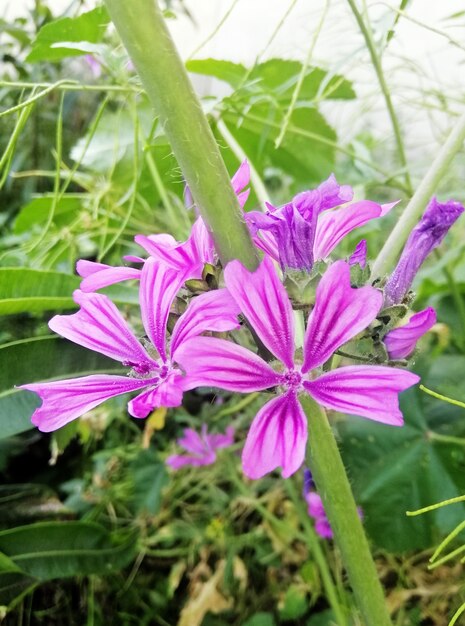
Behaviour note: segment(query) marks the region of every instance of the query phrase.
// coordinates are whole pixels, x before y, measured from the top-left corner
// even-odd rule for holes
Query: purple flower
[[[335,210],[331,210],[350,201],[354,195],[350,186],[339,186],[332,174],[328,179],[316,189],[298,194],[291,203],[278,208],[268,204],[266,214],[255,211],[249,212],[246,216],[255,244],[280,263],[283,270],[287,268],[310,271],[315,261],[326,259],[332,251],[347,234],[371,220],[385,215],[395,204],[382,205],[369,201],[356,202]]]
[[[252,422],[243,451],[243,466],[245,474],[251,478],[258,478],[280,466],[284,477],[291,476],[301,465],[304,458],[307,436],[306,418],[298,399],[300,394],[307,393],[326,408],[357,415],[392,425],[401,425],[404,421],[398,405],[398,393],[418,382],[419,377],[410,372],[383,366],[346,366],[333,371],[321,372],[321,367],[339,347],[355,337],[374,320],[382,305],[382,294],[371,286],[351,289],[349,264],[338,260],[326,271],[317,288],[314,308],[310,314],[304,341],[302,362],[294,360],[294,317],[291,303],[270,259],[266,257],[255,272],[248,271],[237,261],[230,262],[225,269],[225,280],[227,288],[265,346],[280,362],[275,370],[257,354],[232,342],[217,338],[199,337],[188,340],[178,350],[176,357],[187,373],[190,386],[213,386],[244,393],[276,388],[279,393],[264,405]]]
[[[418,224],[412,231],[409,236],[398,263],[394,271],[387,281],[385,288],[385,305],[389,306],[400,303],[411,287],[414,278],[420,267],[430,252],[440,244],[451,227],[465,209],[460,203],[450,200],[445,203],[439,203],[436,198],[432,198]]]
[[[431,307],[428,308],[413,315],[410,319],[407,324],[389,331],[385,336],[383,340],[389,355],[390,359],[395,360],[408,358],[414,350],[417,342],[425,333],[429,331],[436,322],[436,311]]]
[[[349,265],[354,265],[359,264],[362,270],[366,267],[367,251],[367,244],[366,240],[361,240],[357,245],[354,251],[348,260]]]
[[[183,372],[177,365],[177,354],[180,348],[194,336],[208,330],[221,332],[237,328],[238,307],[226,289],[205,293],[193,299],[184,314],[179,317],[168,345],[166,335],[168,318],[172,304],[185,279],[183,275],[152,259],[148,259],[141,273],[140,288],[140,302],[142,322],[150,344],[142,345],[112,301],[105,295],[79,291],[74,292],[74,299],[80,306],[80,311],[71,315],[56,315],[49,323],[50,328],[69,340],[114,359],[130,369],[127,376],[111,375],[92,375],[73,379],[43,383],[26,384],[21,387],[37,393],[43,401],[32,417],[32,422],[46,433],[57,429],[92,409],[109,398],[133,391],[143,391],[128,403],[128,410],[133,417],[144,418],[155,408],[181,405],[183,390],[192,388]],[[183,350],[183,358],[187,359],[189,351]]]
[[[333,533],[322,502],[321,498],[318,493],[311,491],[306,495],[306,499],[308,507],[308,515],[315,519],[315,531],[324,539],[333,539]]]
[[[225,448],[234,444],[234,428],[228,427],[225,434],[208,434],[206,424],[202,424],[201,434],[199,434],[191,428],[184,429],[184,436],[177,440],[178,445],[185,449],[190,454],[184,455],[171,455],[165,462],[176,470],[187,465],[194,466],[201,466],[213,464],[216,460],[216,449]]]

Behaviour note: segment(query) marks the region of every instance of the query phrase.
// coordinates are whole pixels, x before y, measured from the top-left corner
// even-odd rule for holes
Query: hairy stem
[[[349,579],[366,626],[391,626],[391,622],[384,598],[383,592],[349,483],[336,441],[323,408],[316,404],[310,396],[306,394],[299,397],[308,419],[309,441],[307,455],[307,461],[322,500],[345,565]]]
[[[166,26],[161,12],[155,0],[105,0],[112,20],[137,70],[149,98],[157,114],[201,214],[212,233],[216,248],[223,263],[237,258],[249,269],[254,270],[258,264],[258,255],[253,245],[238,202],[231,185],[227,171],[208,123]]]
[[[436,157],[388,238],[373,265],[371,277],[373,279],[384,276],[392,268],[406,241],[411,231],[421,216],[428,202],[435,191],[453,159],[462,147],[465,140],[465,113],[463,113],[452,129],[446,141],[438,153]]]
[[[380,57],[379,57],[369,24],[366,23],[356,4],[355,0],[348,0],[349,5],[362,33],[371,58],[372,63],[382,92],[391,122],[396,143],[399,160],[404,172],[405,185],[410,196],[412,192],[412,186],[409,173],[407,167],[407,160],[400,126],[388,86],[385,79]]]

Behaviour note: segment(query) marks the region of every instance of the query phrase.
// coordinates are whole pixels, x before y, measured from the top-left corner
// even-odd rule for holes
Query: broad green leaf
[[[284,117],[283,111],[266,102],[261,102],[250,107],[243,116],[230,111],[225,112],[223,118],[232,134],[260,171],[270,167],[277,168],[288,174],[297,182],[297,186],[308,186],[312,183],[319,182],[328,176],[334,168],[334,148],[332,144],[336,141],[336,133],[328,124],[322,115],[313,107],[298,107],[293,111],[289,127],[278,150],[274,144],[282,125]]]
[[[415,510],[463,493],[465,489],[465,477],[463,470],[465,459],[465,447],[435,438],[435,434],[465,436],[465,412],[453,419],[451,408],[456,409],[427,396],[416,388],[402,394],[401,403],[406,425],[398,428],[350,417],[340,428],[343,454],[353,486],[357,502],[364,510],[364,523],[370,535],[379,547],[395,552],[429,547],[437,542],[439,537],[452,530],[464,518],[465,506],[446,507],[435,512],[413,518],[405,516],[406,510]],[[448,363],[444,359],[438,367],[444,381],[457,368],[463,373],[465,369],[465,360],[462,356],[460,362]],[[431,374],[423,378],[424,385],[430,386]]]
[[[250,617],[242,626],[275,626],[276,622],[275,623],[274,617],[272,613],[263,612],[259,612]]]
[[[66,57],[82,55],[88,53],[85,44],[82,49],[73,45],[72,49],[55,45],[65,42],[71,42],[75,43],[82,42],[97,43],[101,41],[109,22],[109,17],[105,7],[98,7],[75,18],[65,17],[44,25],[40,30],[30,52],[26,58],[26,62],[53,61],[58,61]]]
[[[53,195],[46,195],[34,199],[22,207],[15,221],[13,232],[18,235],[27,232],[36,225],[44,224],[47,220],[49,214],[53,203]],[[83,196],[80,194],[66,194],[56,204],[54,211],[54,223],[59,227],[68,224],[71,220],[75,218],[82,208]]]
[[[158,513],[161,503],[162,490],[168,481],[168,476],[166,470],[165,464],[160,462],[157,455],[152,450],[142,450],[131,464],[130,475],[133,482],[131,503],[136,513],[146,512],[152,515]]]
[[[38,270],[19,267],[8,267],[0,269],[0,315],[27,313],[41,313],[45,311],[77,309],[77,306],[72,297],[73,291],[79,288],[81,278],[65,273],[54,271]],[[129,283],[115,284],[101,292],[107,295],[117,304],[138,304],[138,289]]]
[[[287,590],[285,594],[282,607],[279,610],[280,619],[284,621],[291,620],[295,620],[303,616],[306,612],[308,608],[308,603],[305,591],[297,586],[292,584]]]
[[[0,551],[27,575],[43,581],[80,575],[103,574],[121,569],[131,561],[137,549],[137,534],[133,532],[110,533],[98,524],[86,522],[71,521],[69,522],[45,522],[23,526],[0,532]]]
[[[48,310],[77,308],[71,296],[73,291],[79,287],[80,278],[65,273],[16,267],[0,268],[0,315],[24,313],[39,313]]]
[[[55,336],[47,336],[14,342],[0,347],[0,438],[5,438],[32,428],[30,418],[35,408],[41,404],[36,394],[14,387],[22,384],[34,382],[70,378],[99,373],[123,373],[118,363],[103,356]]]
[[[261,92],[270,94],[275,99],[286,102],[290,102],[302,69],[302,64],[298,61],[275,58],[264,62],[257,65],[249,71],[244,65],[229,61],[209,58],[201,60],[189,60],[186,64],[186,68],[191,72],[211,76],[228,83],[236,90],[241,87],[241,97],[245,97],[243,92],[249,92],[255,95]],[[354,99],[355,95],[351,82],[339,75],[331,75],[321,68],[309,66],[299,93],[298,101],[311,101],[318,97],[324,99]]]
[[[38,581],[33,577],[27,575],[20,571],[2,571],[0,564],[0,606],[7,606],[24,594],[28,592],[37,585]]]

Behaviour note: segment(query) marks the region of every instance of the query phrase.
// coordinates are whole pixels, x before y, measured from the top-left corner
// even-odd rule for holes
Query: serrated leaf
[[[186,63],[186,69],[190,72],[214,77],[225,82],[226,82],[236,89],[239,87],[247,73],[247,69],[244,65],[230,61],[208,58],[209,59],[195,60],[188,60]]]
[[[30,52],[26,58],[26,62],[57,61],[70,56],[79,56],[89,52],[84,44],[82,49],[75,45],[71,48],[55,46],[64,42],[72,42],[76,44],[80,42],[97,43],[101,41],[110,20],[105,8],[100,6],[77,17],[71,18],[67,17],[59,19],[44,25],[40,30]]]
[[[448,407],[444,402],[442,411],[424,394],[416,388],[402,394],[401,405],[406,423],[401,429],[351,417],[340,429],[342,440],[342,452],[350,474],[357,502],[364,510],[364,522],[369,534],[378,546],[393,552],[430,547],[444,534],[450,531],[464,518],[465,506],[446,507],[435,512],[412,518],[406,516],[406,510],[415,510],[457,495],[465,491],[465,478],[463,471],[465,452],[462,447],[434,438],[434,433],[450,435],[451,421],[448,417]],[[465,415],[462,410],[462,417],[453,421],[454,434],[465,433]],[[443,362],[442,367],[443,378],[447,379],[447,371]],[[460,371],[464,372],[465,360],[462,356]],[[428,376],[423,381],[428,387]]]
[[[37,394],[15,388],[15,386],[27,383],[68,378],[98,373],[122,373],[121,369],[115,361],[55,336],[47,336],[18,341],[0,347],[0,438],[5,438],[32,428],[30,421],[32,413],[41,404]]]
[[[94,523],[70,521],[72,522],[45,522],[23,526],[0,532],[0,551],[6,555],[26,574],[42,581],[79,575],[102,574],[121,569],[131,561],[137,549],[137,536],[136,532],[126,533],[110,533],[103,527]]]

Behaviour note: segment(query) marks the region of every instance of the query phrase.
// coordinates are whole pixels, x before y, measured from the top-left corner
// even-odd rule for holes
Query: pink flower
[[[237,328],[238,307],[226,289],[209,292],[192,299],[185,313],[179,317],[168,344],[166,335],[168,318],[172,304],[185,279],[184,275],[157,262],[153,259],[148,259],[141,273],[140,288],[140,302],[142,322],[150,344],[142,346],[119,311],[106,295],[75,291],[74,298],[81,310],[71,315],[56,315],[49,323],[50,328],[69,340],[114,359],[130,369],[128,376],[110,375],[93,375],[67,380],[30,384],[21,386],[38,394],[44,402],[32,415],[32,422],[46,433],[61,427],[110,398],[133,391],[143,391],[128,403],[128,411],[133,417],[144,418],[155,408],[162,406],[171,407],[181,405],[183,390],[192,388],[183,372],[177,365],[177,352],[190,338],[207,330],[222,332]],[[183,352],[183,357],[188,358],[189,350]]]
[[[234,428],[228,427],[225,434],[208,434],[206,424],[202,424],[201,435],[189,428],[184,430],[184,436],[177,440],[178,445],[182,447],[190,454],[184,455],[171,455],[165,462],[176,470],[187,465],[196,466],[201,466],[213,464],[216,460],[216,449],[225,448],[234,444]]]
[[[417,342],[425,333],[429,331],[436,322],[436,311],[431,307],[430,307],[413,315],[407,323],[401,327],[395,328],[387,333],[384,338],[384,342],[389,355],[390,359],[395,360],[408,358],[413,352]]]
[[[317,288],[314,308],[310,314],[304,340],[302,361],[294,359],[294,316],[291,303],[270,259],[266,257],[255,272],[248,271],[237,261],[230,262],[225,270],[226,287],[265,346],[280,362],[275,369],[255,353],[232,342],[216,338],[200,337],[189,339],[178,349],[176,357],[186,372],[191,387],[212,386],[244,393],[276,388],[279,393],[265,404],[254,419],[248,434],[242,457],[244,472],[249,478],[259,478],[280,466],[284,477],[289,477],[300,467],[304,459],[307,436],[306,417],[299,401],[300,394],[307,393],[324,407],[393,425],[402,425],[403,417],[398,404],[398,393],[419,382],[419,377],[410,372],[389,367],[361,365],[342,367],[333,371],[322,372],[321,367],[341,346],[358,335],[375,319],[382,305],[382,293],[372,287],[351,288],[349,264],[338,260],[326,271]]]

